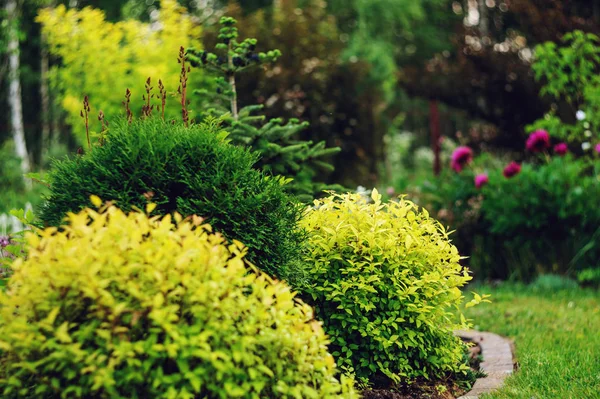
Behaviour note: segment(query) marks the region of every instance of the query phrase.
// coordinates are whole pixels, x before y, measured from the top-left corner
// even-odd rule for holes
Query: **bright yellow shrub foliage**
[[[8,398],[355,398],[351,379],[341,383],[335,378],[335,364],[326,347],[327,341],[320,324],[313,319],[310,307],[296,300],[287,285],[255,271],[244,260],[245,248],[238,242],[228,245],[221,235],[211,233],[211,226],[182,221],[180,215],[149,218],[140,212],[127,214],[111,206],[98,212],[88,209],[69,216],[69,225],[59,232],[53,227],[28,236],[29,254],[27,260],[17,259],[6,293],[0,294],[0,397]],[[100,200],[93,196],[92,202],[99,206]]]
[[[99,110],[103,111],[108,121],[118,115],[125,115],[122,103],[127,87],[132,91],[131,110],[138,116],[143,104],[142,97],[145,93],[144,85],[147,78],[151,76],[154,93],[158,95],[158,80],[161,79],[168,93],[175,95],[179,84],[180,64],[176,61],[180,47],[200,47],[201,29],[175,0],[161,0],[158,20],[152,24],[129,20],[113,23],[106,20],[103,11],[87,7],[81,10],[69,9],[62,5],[52,9],[42,9],[37,19],[42,25],[42,30],[46,37],[50,53],[61,58],[61,65],[54,67],[50,74],[51,84],[60,97],[59,101],[68,114],[67,122],[72,126],[80,143],[85,143],[85,127],[80,116],[84,96],[88,94],[92,110],[92,119],[96,131],[100,130],[96,117]],[[167,118],[181,118],[181,109],[177,100],[167,99]],[[195,69],[190,75],[188,86],[197,88],[202,83],[202,73]],[[159,100],[155,98],[152,103],[159,104]]]

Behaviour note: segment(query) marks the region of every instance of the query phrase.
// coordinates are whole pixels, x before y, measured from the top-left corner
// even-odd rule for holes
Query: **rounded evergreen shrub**
[[[2,398],[354,398],[350,379],[341,383],[335,377],[335,362],[326,349],[327,340],[320,324],[313,319],[311,307],[298,301],[285,283],[273,280],[244,262],[245,247],[235,240],[231,245],[219,234],[212,234],[210,226],[182,221],[181,216],[149,217],[139,212],[125,213],[113,205],[98,212],[89,209],[69,216],[68,225],[58,233],[56,228],[43,229],[39,235],[28,233],[29,254],[27,260],[17,259],[13,265],[15,272],[8,285],[7,292],[0,295],[0,390]]]
[[[283,190],[283,179],[269,176],[252,168],[258,156],[246,149],[229,144],[223,131],[213,122],[187,127],[180,124],[172,124],[157,118],[146,118],[128,124],[126,120],[114,121],[102,146],[96,146],[84,155],[55,162],[48,175],[51,188],[45,204],[39,212],[40,221],[51,226],[59,226],[68,212],[76,212],[90,205],[89,195],[96,195],[126,211],[144,207],[150,197],[157,207],[154,213],[162,215],[177,212],[185,217],[194,214],[202,217],[226,238],[239,240],[249,248],[248,260],[258,265],[271,275],[292,280],[298,257],[298,247],[304,236],[296,225],[302,211]]]
[[[449,241],[443,226],[429,216],[427,211],[418,209],[412,202],[401,199],[397,202],[382,203],[380,196],[375,189],[372,195],[373,203],[368,203],[358,194],[335,195],[315,201],[300,224],[308,230],[309,238],[304,254],[305,260],[312,266],[309,283],[301,289],[309,302],[314,305],[317,317],[324,322],[325,330],[331,340],[330,349],[342,369],[355,372],[357,377],[380,381],[386,376],[393,381],[420,377],[433,378],[465,370],[466,366],[461,362],[465,345],[453,334],[453,330],[465,327],[464,319],[456,309],[463,299],[460,289],[472,278],[460,264],[458,251]]]

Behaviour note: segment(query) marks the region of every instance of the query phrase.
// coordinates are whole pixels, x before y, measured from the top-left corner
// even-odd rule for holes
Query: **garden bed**
[[[480,395],[498,389],[503,383],[505,378],[513,372],[515,363],[513,356],[512,344],[509,340],[492,333],[475,331],[457,331],[457,335],[465,341],[475,343],[469,350],[470,366],[479,377],[468,391],[464,387],[464,381],[449,379],[445,381],[437,381],[433,382],[424,380],[409,384],[403,384],[387,388],[370,389],[362,392],[364,399],[419,399],[423,398],[434,399],[477,399]]]

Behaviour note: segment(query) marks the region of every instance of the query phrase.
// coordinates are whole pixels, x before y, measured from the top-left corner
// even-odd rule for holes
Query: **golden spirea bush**
[[[181,216],[149,217],[140,212],[126,214],[112,206],[95,211],[88,209],[69,215],[69,223],[62,232],[53,227],[28,236],[29,254],[27,260],[17,260],[6,292],[0,296],[0,397],[6,398],[355,398],[349,378],[340,383],[335,376],[335,362],[326,349],[327,341],[320,324],[313,319],[311,307],[297,301],[288,286],[256,271],[244,261],[245,247],[236,241],[229,245],[219,234],[212,234],[210,226],[181,220]]]
[[[373,203],[368,203],[358,194],[335,195],[314,202],[314,206],[308,209],[301,224],[309,233],[308,245],[304,255],[305,260],[312,265],[311,280],[302,290],[315,307],[317,317],[324,322],[325,330],[332,342],[330,348],[340,367],[355,372],[357,377],[371,379],[378,375],[397,381],[421,377],[432,378],[466,370],[461,363],[464,347],[460,339],[453,335],[453,330],[466,327],[464,317],[456,310],[463,299],[460,290],[471,278],[459,262],[460,257],[455,246],[451,244],[442,225],[410,201],[382,203],[380,196],[375,189],[372,196]]]

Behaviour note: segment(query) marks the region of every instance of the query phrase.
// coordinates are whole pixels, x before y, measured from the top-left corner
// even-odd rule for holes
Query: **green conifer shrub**
[[[355,373],[358,378],[375,379],[386,376],[396,382],[420,377],[429,378],[440,378],[452,373],[467,371],[462,360],[464,345],[452,331],[465,327],[466,323],[461,313],[455,313],[463,298],[460,290],[471,278],[466,270],[459,264],[460,257],[455,246],[450,243],[444,227],[409,201],[382,203],[380,194],[373,189],[373,203],[368,203],[358,194],[335,195],[314,202],[315,206],[307,211],[301,225],[308,230],[309,238],[304,254],[305,259],[312,267],[308,284],[300,289],[315,308],[317,317],[324,322],[325,330],[331,340],[330,349],[341,368]],[[478,295],[467,306],[487,299]]]
[[[244,262],[245,247],[237,241],[230,244],[219,234],[213,234],[209,225],[183,221],[181,216],[150,217],[140,212],[125,213],[112,205],[96,211],[88,209],[68,217],[69,224],[60,231],[53,227],[28,236],[29,258],[16,260],[7,293],[0,296],[0,395],[4,398],[140,398],[356,398],[351,380],[344,378],[342,384],[335,376],[335,362],[327,350],[327,341],[321,325],[313,319],[311,307],[298,301],[285,283],[276,282]],[[96,206],[101,204],[99,197],[91,197]]]
[[[127,211],[135,207],[143,208],[150,198],[158,206],[153,213],[162,215],[177,212],[184,216],[199,215],[227,238],[241,240],[249,249],[248,259],[273,276],[293,280],[298,262],[298,250],[304,234],[296,227],[301,211],[297,204],[283,191],[283,179],[270,177],[252,167],[257,159],[257,155],[244,148],[231,145],[227,142],[226,134],[213,122],[187,127],[166,122],[158,118],[147,118],[129,123],[125,120],[114,121],[104,137],[104,144],[82,155],[56,162],[48,174],[50,192],[38,215],[45,225],[59,226],[68,212],[76,212],[90,205],[89,195],[97,195],[104,200],[113,201],[120,208]]]
[[[215,53],[188,48],[186,58],[192,66],[205,69],[216,74],[215,83],[217,94],[212,94],[205,90],[195,91],[210,102],[205,107],[205,114],[220,117],[227,126],[233,144],[249,147],[262,155],[255,166],[269,173],[285,176],[293,179],[286,189],[305,202],[309,202],[324,190],[343,189],[338,185],[327,185],[317,180],[321,172],[333,172],[333,167],[326,158],[339,152],[339,147],[326,148],[325,142],[314,143],[300,138],[300,133],[308,127],[307,121],[302,123],[297,119],[293,118],[285,122],[280,118],[267,119],[264,115],[257,114],[262,110],[263,105],[251,105],[239,108],[236,84],[236,78],[241,72],[274,62],[282,55],[278,49],[262,52],[257,52],[257,40],[250,37],[238,43],[237,21],[230,17],[222,17],[220,21],[222,27],[218,36],[219,42],[215,47]]]

